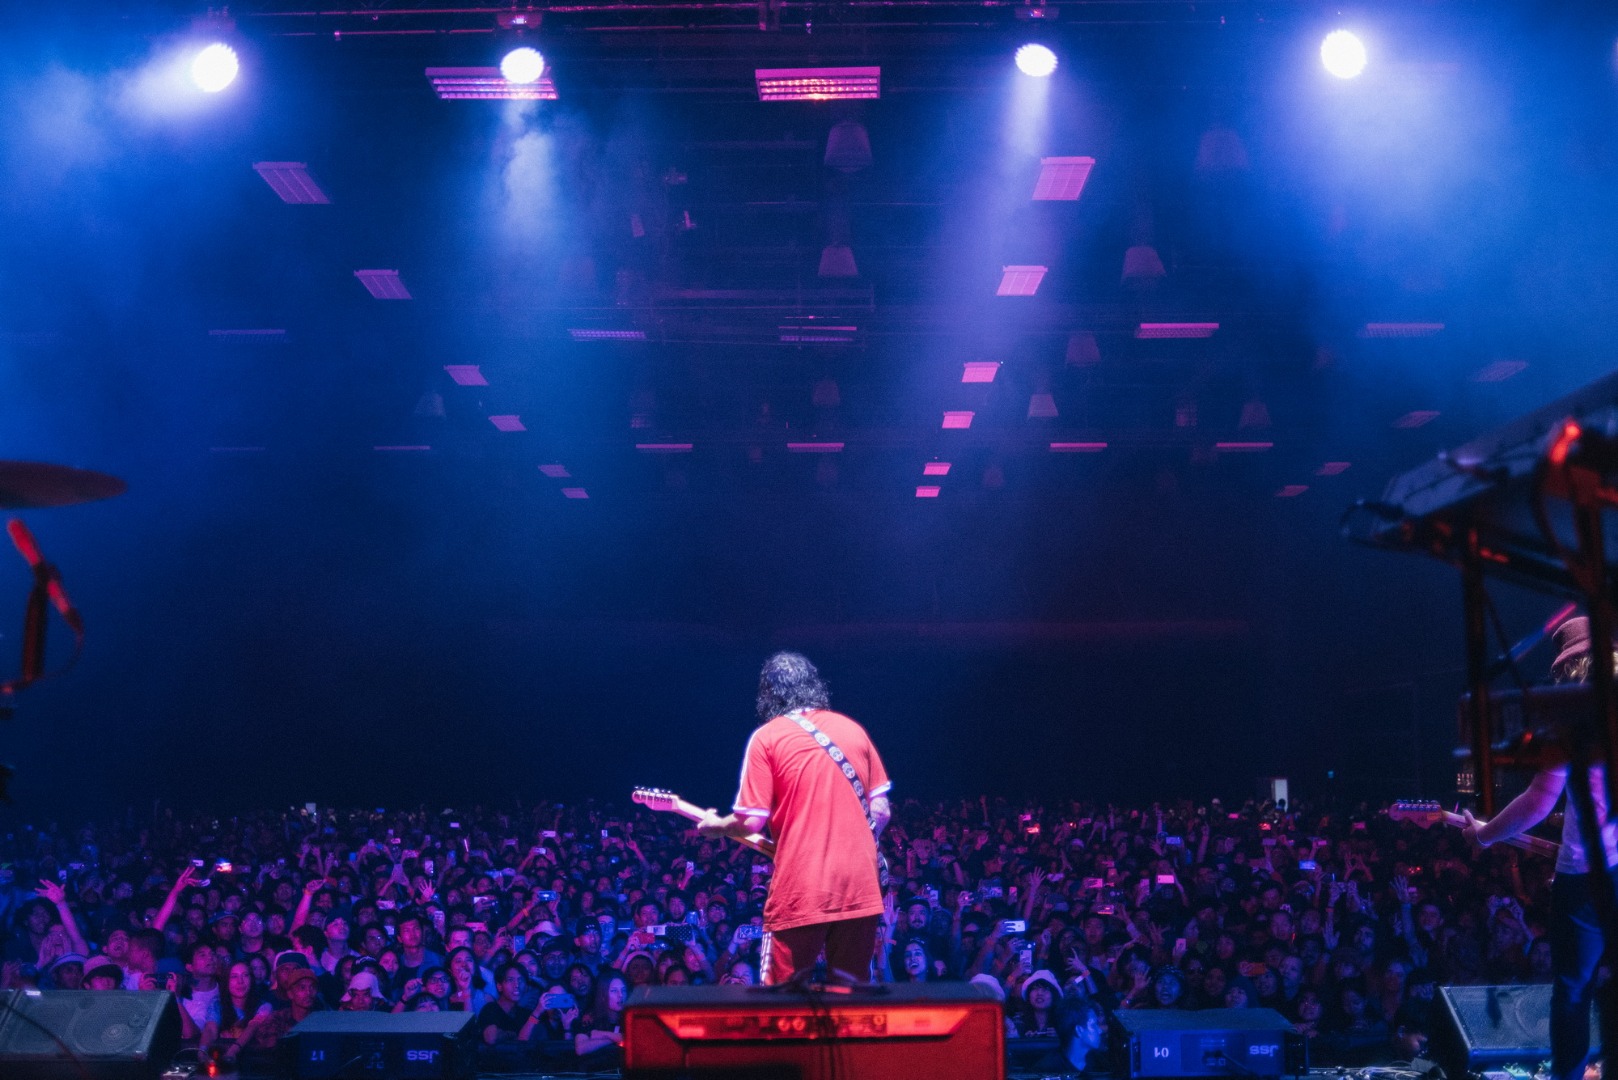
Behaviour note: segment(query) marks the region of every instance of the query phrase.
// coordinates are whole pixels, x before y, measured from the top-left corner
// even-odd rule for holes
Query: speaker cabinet
[[[634,992],[624,1012],[625,1079],[733,1080],[742,1077],[776,1080],[818,1080],[835,1077],[881,1077],[885,1080],[939,1080],[944,1077],[1003,1080],[1006,1072],[1002,1005],[971,984],[915,984],[858,988],[845,992],[756,987],[643,987]]]
[[[289,1032],[288,1042],[292,1070],[300,1080],[449,1080],[472,1077],[476,1072],[478,1037],[473,1014],[466,1012],[417,1012],[393,1013],[331,1011],[313,1013]]]
[[[1549,1022],[1551,988],[1549,984],[1485,986],[1448,986],[1439,988],[1441,1001],[1440,1020],[1433,1035],[1432,1056],[1453,1076],[1461,1074],[1456,1070],[1475,1071],[1518,1063],[1530,1069],[1551,1056]],[[1596,1008],[1591,1009],[1591,1053],[1599,1053],[1600,1037]]]
[[[9,1080],[152,1080],[171,1063],[181,1043],[181,1024],[176,1003],[168,992],[62,991],[9,991],[0,993],[0,1075]]]

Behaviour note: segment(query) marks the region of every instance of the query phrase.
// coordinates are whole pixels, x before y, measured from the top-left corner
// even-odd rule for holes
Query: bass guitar
[[[1436,824],[1441,824],[1453,827],[1465,827],[1466,819],[1460,814],[1444,810],[1437,801],[1400,801],[1392,804],[1387,812],[1394,821],[1409,821],[1424,829]],[[1554,860],[1559,856],[1560,844],[1533,836],[1519,835],[1502,842],[1519,849]]]

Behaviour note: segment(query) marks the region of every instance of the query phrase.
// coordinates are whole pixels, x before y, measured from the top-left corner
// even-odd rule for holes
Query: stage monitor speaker
[[[945,983],[897,985],[821,991],[739,986],[637,988],[626,1007],[624,1019],[625,1080],[739,1080],[825,1080],[832,1077],[880,1077],[884,1080],[939,1080],[946,1077],[1000,1080],[1005,1076],[1003,1006],[974,985]]]
[[[1261,1008],[1194,1010],[1119,1010],[1114,1016],[1123,1036],[1117,1048],[1116,1072],[1124,1077],[1228,1077],[1232,1075],[1274,1077],[1308,1068],[1302,1057],[1303,1040],[1294,1038],[1294,1027],[1277,1011]]]
[[[1549,984],[1485,986],[1447,986],[1438,988],[1441,1000],[1440,1018],[1433,1033],[1432,1057],[1452,1076],[1510,1064],[1519,1064],[1530,1069],[1550,1057],[1549,1017],[1551,988]],[[1591,1010],[1591,1053],[1599,1051],[1600,1037],[1596,1009]]]
[[[290,1057],[295,1075],[303,1080],[341,1077],[345,1080],[444,1080],[475,1075],[478,1038],[473,1014],[466,1012],[420,1012],[390,1013],[333,1011],[312,1013],[289,1032]]]
[[[163,991],[0,991],[0,1076],[10,1080],[152,1080],[171,1063],[181,1044],[181,1023],[173,995]]]

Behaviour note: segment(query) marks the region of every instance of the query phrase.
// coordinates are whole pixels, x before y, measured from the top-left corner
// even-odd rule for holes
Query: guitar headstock
[[[1446,812],[1438,802],[1429,800],[1407,800],[1394,802],[1389,808],[1388,813],[1391,819],[1397,821],[1409,821],[1423,828],[1445,822]]]
[[[667,811],[673,809],[680,798],[674,793],[664,788],[635,788],[632,794],[632,801],[655,811]]]

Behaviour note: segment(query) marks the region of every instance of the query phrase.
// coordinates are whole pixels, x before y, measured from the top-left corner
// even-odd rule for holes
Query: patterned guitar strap
[[[787,717],[800,726],[828,755],[851,784],[876,842],[877,854],[877,868],[880,888],[885,892],[890,884],[889,867],[876,836],[876,823],[872,817],[865,787],[856,770],[838,746],[823,732],[807,718],[807,712],[812,710],[800,709],[787,713]]]

